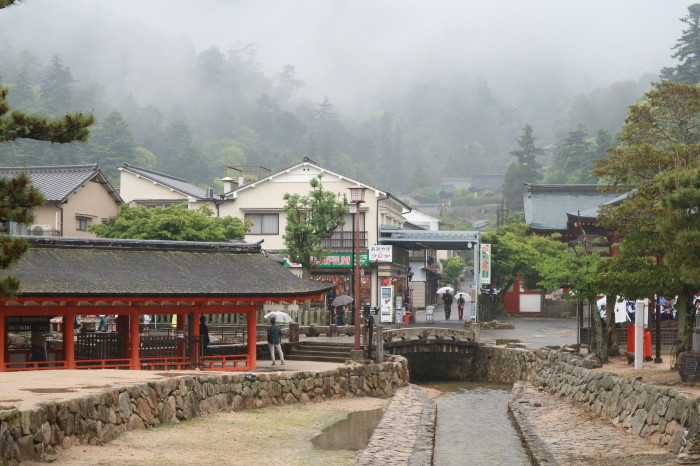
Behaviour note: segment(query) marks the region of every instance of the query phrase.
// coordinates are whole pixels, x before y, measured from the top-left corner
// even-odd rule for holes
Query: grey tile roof
[[[207,198],[206,190],[193,185],[182,179],[135,166],[125,163],[120,168],[128,171],[180,192],[186,195],[201,199]]]
[[[43,194],[47,201],[62,201],[95,176],[101,173],[97,165],[92,165],[70,166],[45,166],[23,167],[0,167],[0,177],[5,178],[10,178],[22,172],[26,172],[35,187]]]
[[[528,185],[524,198],[525,221],[532,229],[562,231],[567,229],[568,214],[586,213],[590,215],[592,210],[597,211],[598,207],[618,198],[619,193],[603,192],[598,189],[603,186],[593,185]]]
[[[30,244],[28,252],[9,271],[1,271],[0,278],[10,274],[20,279],[20,297],[67,297],[71,296],[98,297],[241,297],[301,297],[315,295],[328,290],[332,285],[302,279],[264,255],[258,244],[242,243],[213,243],[71,238],[26,237]]]

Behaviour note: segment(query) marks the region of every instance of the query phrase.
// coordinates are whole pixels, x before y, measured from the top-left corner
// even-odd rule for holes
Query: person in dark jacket
[[[272,361],[272,365],[276,365],[275,358],[275,348],[278,352],[281,363],[281,365],[285,365],[284,358],[281,343],[282,332],[281,327],[276,324],[276,317],[271,317],[270,321],[271,325],[268,327],[267,334],[267,340]]]
[[[445,319],[449,321],[451,313],[451,308],[453,301],[453,297],[449,290],[445,290],[447,291],[443,294],[443,301],[444,307]]]
[[[210,341],[209,332],[208,327],[206,323],[206,318],[203,314],[200,318],[200,333],[202,344],[202,354],[207,356],[208,352],[208,348]]]

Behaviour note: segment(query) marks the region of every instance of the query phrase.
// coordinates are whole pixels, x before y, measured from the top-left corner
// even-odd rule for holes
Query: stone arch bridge
[[[478,325],[474,325],[472,330],[465,330],[429,327],[418,327],[384,330],[382,341],[384,353],[402,355],[407,359],[412,381],[421,380],[470,380],[474,374],[476,357],[480,346],[479,339]]]

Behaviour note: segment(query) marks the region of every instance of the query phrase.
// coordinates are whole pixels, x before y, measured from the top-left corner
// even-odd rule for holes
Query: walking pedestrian
[[[453,301],[453,297],[449,290],[445,290],[447,291],[443,294],[443,300],[445,316],[445,319],[449,321],[451,313],[451,308]]]
[[[200,317],[200,333],[202,344],[202,355],[207,355],[208,351],[208,347],[210,342],[209,332],[208,327],[206,323],[206,316],[202,315]]]
[[[273,315],[270,320],[271,325],[268,327],[267,334],[267,340],[272,361],[272,365],[276,365],[275,358],[275,348],[278,352],[281,363],[281,365],[285,365],[284,358],[281,343],[282,332],[281,327],[276,324],[276,319]]]
[[[464,296],[460,294],[458,300],[457,299],[458,307],[458,316],[459,320],[463,320],[463,314],[465,302]]]

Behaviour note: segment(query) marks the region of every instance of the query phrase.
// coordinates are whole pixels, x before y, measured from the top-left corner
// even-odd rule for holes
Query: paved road
[[[566,344],[575,344],[577,340],[577,319],[563,319],[513,316],[498,316],[498,320],[511,322],[515,324],[515,329],[494,330],[481,330],[481,342],[495,344],[496,339],[517,339],[526,344],[527,348],[533,348],[551,345],[562,346]],[[456,305],[454,305],[450,320],[445,320],[443,306],[436,306],[433,315],[433,323],[427,323],[425,311],[418,311],[415,324],[409,325],[413,327],[434,326],[438,327],[464,329],[464,322],[456,319]]]

